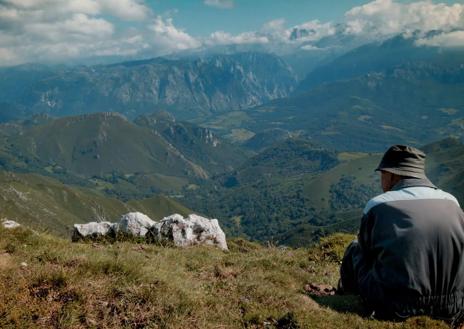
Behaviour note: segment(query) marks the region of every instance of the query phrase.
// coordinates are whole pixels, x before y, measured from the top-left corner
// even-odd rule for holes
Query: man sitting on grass
[[[370,200],[365,207],[357,240],[352,243],[347,249],[342,263],[339,290],[347,294],[359,294],[376,317],[386,319],[402,319],[417,315],[427,315],[448,321],[453,325],[459,324],[464,317],[464,214],[455,197],[435,187],[427,178],[424,171],[425,163],[425,154],[416,148],[400,145],[396,145],[388,149],[376,170],[381,172],[381,182],[384,193]]]

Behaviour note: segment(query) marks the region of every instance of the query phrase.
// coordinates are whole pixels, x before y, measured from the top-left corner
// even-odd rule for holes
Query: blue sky
[[[337,37],[340,33],[360,40],[380,40],[399,34],[410,35],[419,31],[424,38],[417,41],[419,45],[447,47],[464,45],[464,0],[438,1],[373,0],[369,1],[354,0],[324,1],[314,0],[95,0],[0,0],[0,66],[8,66],[31,62],[61,63],[94,61],[99,62],[156,57],[183,51],[195,51],[226,46],[255,47],[279,53],[279,50],[300,49],[307,51],[318,51],[317,42],[324,38]],[[428,31],[441,31],[440,35],[429,37]]]

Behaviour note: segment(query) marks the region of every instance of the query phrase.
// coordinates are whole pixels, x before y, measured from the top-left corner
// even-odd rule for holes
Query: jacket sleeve
[[[383,300],[383,292],[375,274],[374,268],[377,256],[375,253],[374,243],[375,216],[370,210],[368,213],[363,215],[358,235],[358,239],[360,247],[360,252],[354,260],[354,267],[357,274],[358,284],[360,295],[364,298],[375,304],[376,300],[380,301]]]

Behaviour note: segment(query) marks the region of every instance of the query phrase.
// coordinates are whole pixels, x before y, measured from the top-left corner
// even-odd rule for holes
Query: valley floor
[[[183,249],[125,242],[112,244],[96,243],[75,243],[22,228],[11,230],[0,228],[0,328],[270,328],[448,328],[444,323],[425,318],[413,318],[403,323],[383,322],[361,317],[359,299],[347,296],[309,297],[304,290],[305,284],[314,283],[335,285],[338,279],[338,269],[344,248],[353,236],[339,234],[325,239],[318,245],[309,249],[290,249],[271,246],[265,247],[242,240],[229,240],[230,252],[225,252],[209,247],[198,247]]]

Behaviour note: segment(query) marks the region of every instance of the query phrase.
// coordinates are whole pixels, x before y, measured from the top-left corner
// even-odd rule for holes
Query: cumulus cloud
[[[203,3],[208,6],[214,7],[222,9],[232,9],[234,6],[234,1],[232,0],[204,0]]]
[[[79,13],[74,15],[68,19],[54,23],[48,22],[44,22],[32,23],[25,26],[24,27],[23,31],[29,36],[51,41],[61,41],[75,39],[85,40],[89,38],[95,38],[99,39],[110,36],[114,33],[114,26],[109,22],[101,18],[92,18],[84,14]]]
[[[275,19],[277,20],[272,20],[266,23],[257,31],[249,31],[237,34],[234,35],[224,31],[218,31],[214,32],[207,38],[202,41],[206,46],[223,45],[251,45],[249,44],[263,45],[267,44],[270,48],[278,44],[289,42],[290,30],[285,25],[285,19]]]
[[[174,51],[197,47],[198,43],[194,38],[174,25],[171,18],[164,19],[159,16],[155,16],[151,9],[140,0],[1,0],[0,5],[0,66],[18,64],[28,62],[50,62],[74,60],[103,56],[135,56],[141,52],[148,56],[155,56]],[[118,23],[118,21],[129,21],[129,23]]]
[[[318,20],[313,20],[308,22],[298,25],[293,28],[291,33],[290,38],[294,40],[298,39],[302,42],[313,41],[317,41],[323,38],[336,34],[336,27],[332,22],[322,23]]]
[[[448,31],[458,28],[464,28],[464,4],[459,4],[447,5],[443,3],[434,3],[430,1],[421,1],[410,3],[401,3],[391,0],[376,0],[361,6],[355,7],[345,14],[346,20],[346,32],[350,34],[366,34],[374,36],[380,36],[391,35],[400,33],[425,32],[436,30]]]
[[[455,4],[449,5],[442,3],[435,3],[431,1],[420,1],[408,3],[403,3],[393,0],[375,0],[366,4],[352,8],[345,15],[345,20],[337,24],[333,22],[322,22],[318,20],[312,20],[288,28],[284,19],[273,20],[263,25],[260,30],[241,33],[233,35],[223,31],[219,31],[212,33],[205,43],[209,45],[220,44],[265,44],[274,50],[295,47],[309,51],[320,50],[317,42],[324,38],[337,35],[336,34],[354,36],[364,40],[383,39],[399,34],[409,35],[416,34],[424,36],[431,31],[442,31],[443,33],[430,39],[424,39],[417,44],[427,45],[455,46],[462,42],[461,38],[464,27],[464,4]]]
[[[464,31],[453,31],[451,32],[445,32],[428,38],[426,37],[420,39],[416,41],[416,44],[420,46],[446,47],[464,47]]]
[[[198,47],[201,45],[200,42],[181,29],[177,28],[173,23],[172,18],[163,19],[161,16],[157,16],[149,27],[149,29],[153,32],[152,39],[153,43],[163,49],[166,53],[178,50],[184,50]]]
[[[321,50],[318,47],[309,45],[308,42],[315,42],[325,37],[332,35],[336,33],[335,25],[331,22],[323,23],[317,20],[312,20],[296,26],[288,27],[284,19],[276,19],[265,23],[258,31],[250,31],[237,34],[231,34],[224,31],[217,31],[213,33],[202,42],[207,46],[222,45],[250,45],[254,44],[263,46],[270,51],[279,52],[287,52],[294,48],[300,48],[306,50]]]
[[[141,20],[146,19],[150,12],[151,12],[149,8],[142,3],[132,0],[120,0],[116,1],[112,0],[99,0],[98,2],[102,11],[106,11],[110,14],[125,20]]]
[[[209,38],[205,40],[205,44],[210,46],[219,45],[245,44],[264,44],[269,42],[269,40],[266,36],[260,35],[255,32],[245,32],[237,35],[233,35],[229,33],[222,31],[217,31],[212,33]]]

